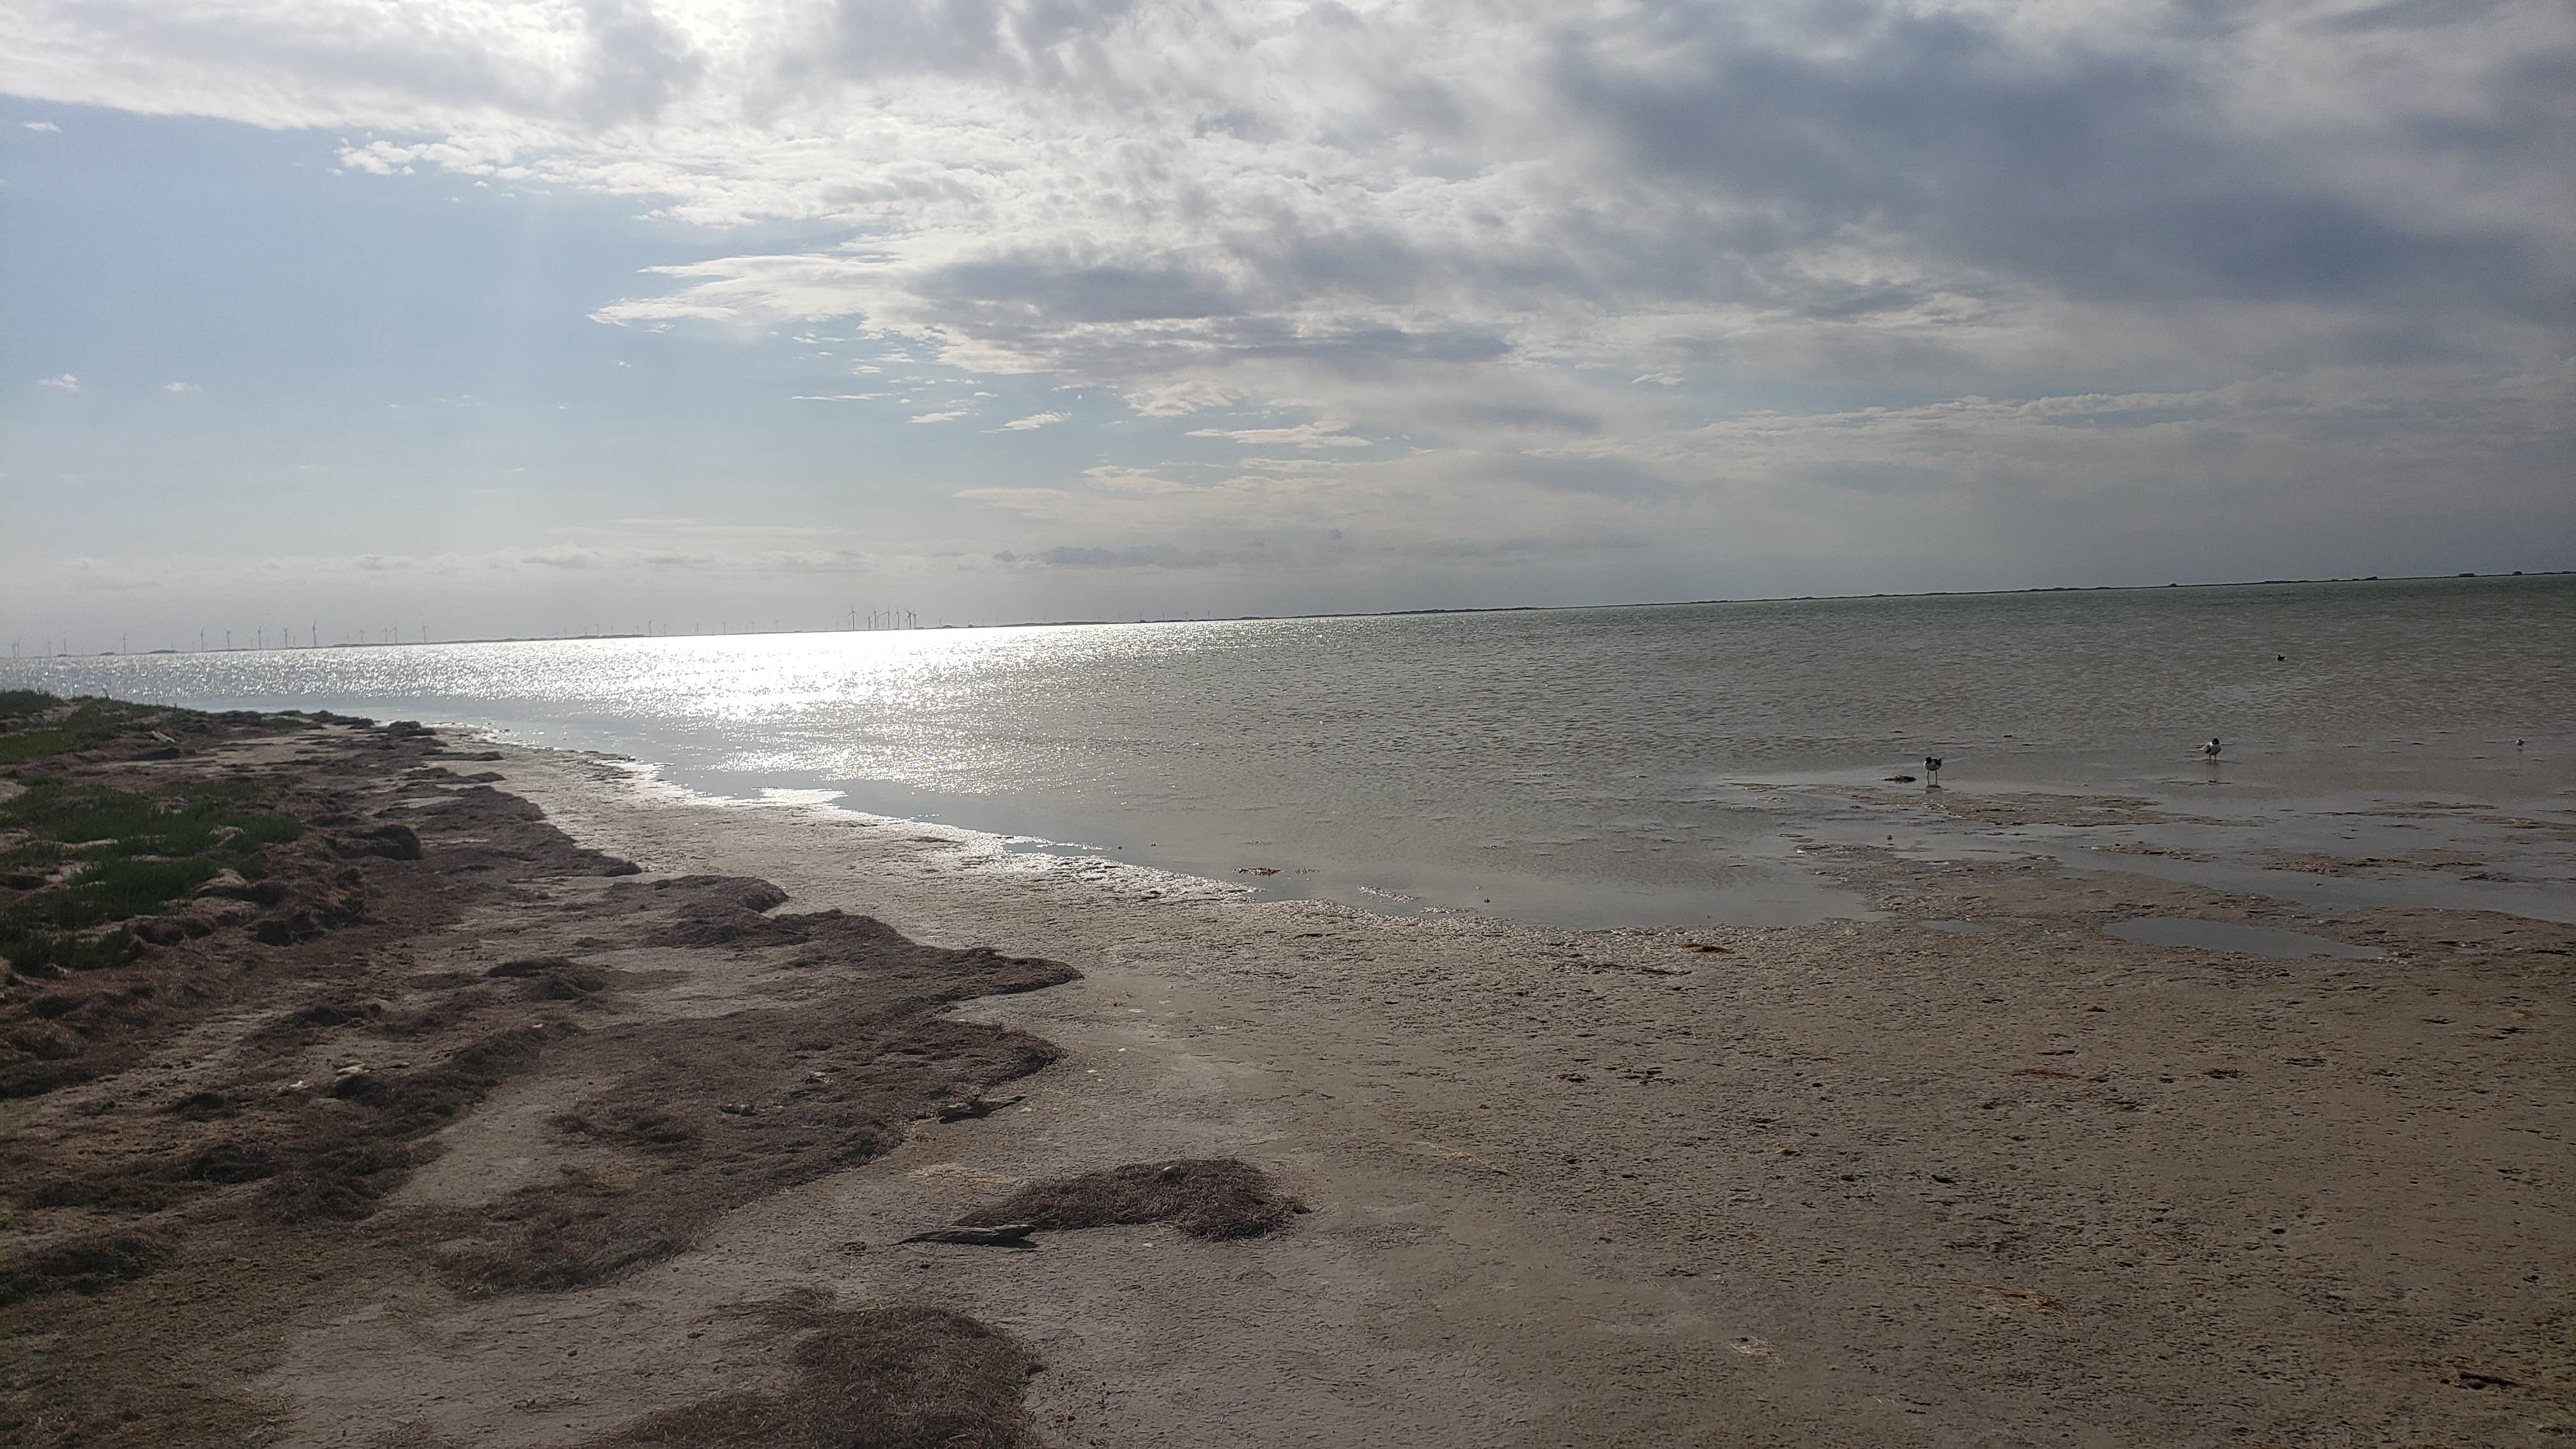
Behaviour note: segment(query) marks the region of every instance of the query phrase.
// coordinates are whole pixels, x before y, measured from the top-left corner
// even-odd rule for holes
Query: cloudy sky
[[[1583,0],[0,0],[0,631],[143,649],[223,628],[459,634],[828,622],[889,605],[957,623],[2576,566],[2576,6],[2515,0],[1630,3]]]

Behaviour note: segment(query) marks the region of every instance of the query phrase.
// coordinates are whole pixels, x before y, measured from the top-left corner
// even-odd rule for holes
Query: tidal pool
[[[2105,927],[2106,934],[2124,940],[2145,944],[2197,947],[2277,958],[2323,956],[2352,959],[2372,959],[2384,955],[2378,947],[2352,945],[2313,935],[2267,927],[2190,918],[2152,917],[2119,921]]]

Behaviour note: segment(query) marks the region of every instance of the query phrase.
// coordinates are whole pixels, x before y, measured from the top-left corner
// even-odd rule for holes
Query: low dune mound
[[[1001,1202],[959,1219],[963,1226],[1028,1225],[1041,1229],[1062,1230],[1168,1222],[1193,1236],[1214,1240],[1259,1237],[1278,1230],[1294,1215],[1307,1210],[1301,1202],[1277,1191],[1266,1173],[1236,1159],[1223,1158],[1136,1163],[1076,1176],[1037,1182]]]

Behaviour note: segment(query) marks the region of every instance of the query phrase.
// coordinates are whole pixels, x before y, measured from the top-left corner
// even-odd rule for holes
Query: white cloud
[[[201,391],[200,385],[194,382],[182,381],[172,381],[162,384],[161,390],[169,393],[178,394],[195,393]]]
[[[1142,415],[1160,417],[1178,416],[1228,407],[1242,400],[1247,394],[1243,388],[1224,384],[1205,378],[1185,378],[1132,389],[1123,395],[1132,410]]]
[[[772,327],[952,373],[1100,386],[1142,417],[1202,420],[1191,434],[1289,454],[1386,448],[1355,460],[1248,459],[1219,487],[1158,495],[1095,478],[1059,489],[981,490],[976,500],[1140,531],[1234,507],[1283,527],[1347,516],[1404,535],[1651,537],[1715,493],[1793,519],[1822,490],[1984,489],[2047,472],[2147,490],[2227,464],[2336,508],[2357,509],[2344,438],[2382,434],[2355,396],[2452,447],[2451,492],[2502,497],[2565,466],[2569,419],[2505,402],[2570,354],[2576,201],[2562,181],[2576,126],[2553,89],[2576,53],[2576,12],[2562,6],[2003,5],[1992,0],[1788,0],[1764,7],[1513,0],[1224,5],[1208,0],[1009,0],[857,6],[826,0],[439,1],[354,7],[332,0],[18,0],[0,88],[25,97],[340,134],[349,185],[404,171],[615,195],[678,223],[828,238],[782,251],[694,246],[596,314],[619,325]],[[922,396],[914,423],[956,421],[970,411]]]
[[[68,372],[39,379],[37,385],[66,391],[77,391],[80,383],[74,374]]]
[[[2426,33],[2424,19],[2252,11],[2200,26],[2189,7],[1812,6],[1676,11],[1603,0],[1256,7],[1093,1],[856,9],[819,0],[703,0],[505,7],[451,0],[352,11],[328,0],[27,0],[0,82],[21,95],[351,132],[341,164],[359,173],[422,170],[633,195],[682,220],[845,223],[848,247],[691,263],[604,314],[619,319],[837,317],[917,337],[928,352],[1107,380],[1153,411],[1245,385],[1205,371],[1283,353],[1330,361],[1388,354],[1679,361],[1752,333],[1830,346],[1840,334],[1935,327],[1955,350],[2052,329],[2048,295],[2093,289],[2092,254],[2168,300],[2241,286],[2210,267],[2338,266],[2326,245],[2304,262],[2258,255],[2265,230],[2305,219],[2376,247],[2516,231],[2563,261],[2576,223],[2536,126],[2565,126],[2525,107],[2537,57],[2569,52],[2570,17],[2463,7]],[[2462,165],[2437,126],[2513,149],[2505,165]],[[2194,237],[2173,235],[2171,203],[2202,208]],[[2083,226],[2153,256],[2086,249]]]
[[[61,129],[57,124],[49,121],[35,120],[21,123],[22,127],[28,131],[43,133],[59,133]]]
[[[790,400],[805,401],[865,401],[882,399],[890,395],[885,393],[856,393],[852,394],[796,395]],[[922,421],[917,417],[914,421]]]
[[[985,487],[960,490],[956,496],[963,500],[1034,516],[1051,516],[1071,512],[1074,495],[1060,489],[1028,487]]]
[[[995,431],[1005,432],[1034,430],[1065,421],[1069,415],[1062,412],[1051,411],[1034,414],[1011,420]]]
[[[1084,477],[1100,487],[1117,493],[1171,495],[1196,491],[1189,486],[1166,479],[1151,471],[1103,465],[1084,470]]]
[[[1309,475],[1345,471],[1369,465],[1348,460],[1312,457],[1282,458],[1247,456],[1237,459],[1234,466],[1247,472]]]
[[[1371,446],[1368,439],[1350,435],[1344,431],[1345,424],[1327,421],[1275,428],[1209,428],[1192,430],[1188,436],[1227,439],[1247,445],[1277,445],[1311,448],[1333,447],[1338,448]]]

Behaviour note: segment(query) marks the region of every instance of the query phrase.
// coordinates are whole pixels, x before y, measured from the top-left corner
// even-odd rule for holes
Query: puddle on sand
[[[2151,917],[2118,921],[2105,927],[2106,934],[2135,943],[2197,947],[2277,958],[2324,956],[2351,959],[2373,959],[2384,955],[2378,947],[2357,946],[2307,934],[2271,928],[2189,918]]]

